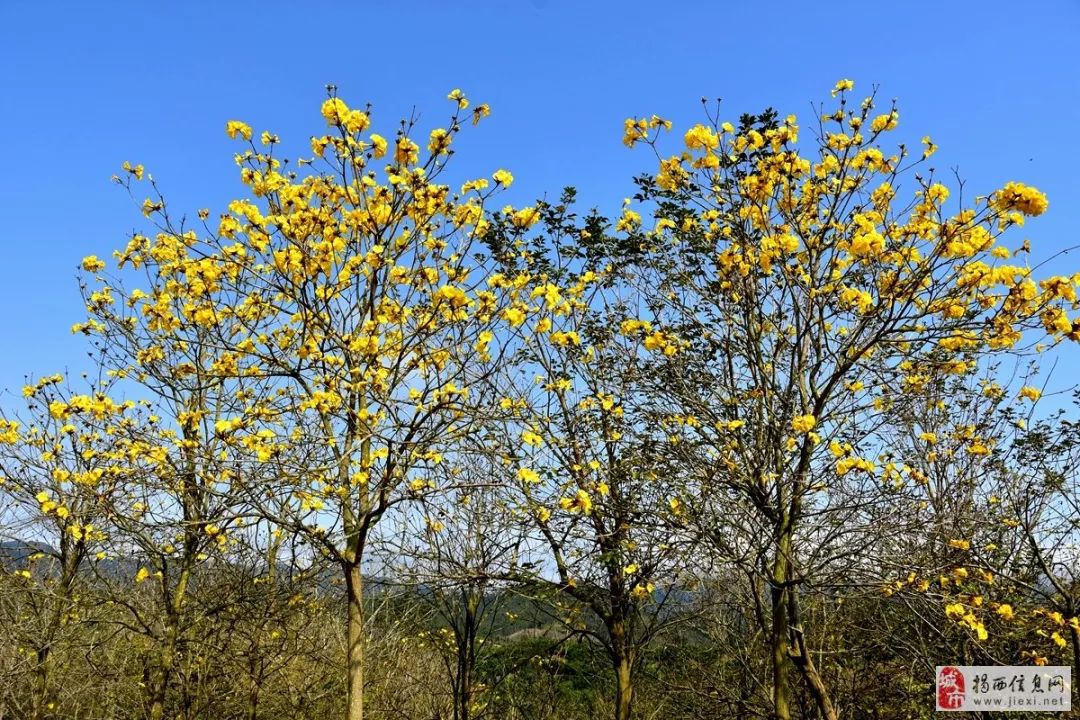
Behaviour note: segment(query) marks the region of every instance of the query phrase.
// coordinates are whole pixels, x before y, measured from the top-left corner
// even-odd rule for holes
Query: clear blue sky
[[[414,106],[433,121],[447,112],[446,92],[459,86],[476,102],[490,102],[493,116],[459,143],[458,167],[478,175],[505,166],[516,175],[513,202],[576,184],[585,203],[615,212],[634,174],[654,168],[649,155],[620,145],[624,117],[656,112],[683,126],[701,119],[699,97],[722,97],[728,118],[769,106],[809,118],[811,101],[823,102],[836,79],[851,77],[860,91],[878,83],[882,96],[901,100],[901,129],[913,140],[930,133],[941,148],[935,158],[938,169],[958,168],[973,195],[1012,179],[1024,180],[1049,193],[1051,211],[1025,228],[1040,257],[1077,242],[1080,79],[1076,57],[1080,4],[1077,0],[950,2],[586,2],[579,0],[396,2],[191,2],[180,3],[112,2],[4,2],[0,7],[0,144],[6,171],[0,177],[2,224],[0,388],[19,388],[24,374],[83,368],[85,346],[68,328],[83,318],[74,280],[75,266],[87,253],[108,257],[143,219],[109,178],[126,158],[147,165],[176,207],[219,209],[242,189],[222,126],[234,117],[281,134],[288,147],[303,148],[322,123],[317,108],[330,81],[350,104],[374,103],[376,125],[392,133],[394,120]]]

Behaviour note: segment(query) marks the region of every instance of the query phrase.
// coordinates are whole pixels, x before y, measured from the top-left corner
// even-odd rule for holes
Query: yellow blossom
[[[328,125],[332,126],[343,123],[348,114],[349,110],[348,106],[339,98],[329,98],[321,105],[321,113]]]
[[[559,502],[561,508],[572,512],[581,512],[584,514],[588,514],[592,511],[593,505],[592,499],[586,491],[578,489],[572,498],[562,498]]]
[[[854,87],[854,81],[849,79],[840,79],[835,85],[832,91],[832,96],[834,97],[838,94],[845,91],[851,91]]]
[[[106,267],[105,263],[94,255],[86,256],[82,261],[82,268],[89,272],[98,272]]]
[[[1041,398],[1042,392],[1037,388],[1030,386],[1023,386],[1019,392],[1019,397],[1035,402]]]
[[[243,122],[235,120],[231,120],[226,123],[226,133],[230,139],[235,139],[239,135],[245,140],[251,140],[252,136],[252,130],[250,126]]]
[[[1000,211],[1016,210],[1025,215],[1032,216],[1040,215],[1046,211],[1048,204],[1045,194],[1035,188],[1016,182],[1009,182],[991,198],[992,206]]]

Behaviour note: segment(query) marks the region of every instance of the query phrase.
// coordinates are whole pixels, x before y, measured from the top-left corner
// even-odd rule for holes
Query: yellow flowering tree
[[[927,388],[921,401],[903,412],[891,415],[886,446],[910,466],[913,483],[888,483],[885,488],[892,500],[879,526],[886,529],[874,552],[881,560],[880,586],[882,611],[904,616],[914,639],[934,635],[938,640],[924,649],[916,641],[899,645],[906,659],[929,667],[947,661],[968,664],[1068,664],[1076,661],[1076,584],[1074,555],[1077,494],[1075,479],[1075,424],[1060,410],[1040,420],[1041,383],[1029,367],[994,363],[977,375],[953,378]]]
[[[33,681],[32,704],[26,716],[37,720],[65,710],[58,702],[59,689],[51,671],[57,656],[62,657],[69,651],[64,637],[94,613],[92,606],[78,599],[86,587],[88,566],[105,555],[108,504],[128,474],[121,439],[133,422],[134,403],[116,403],[108,394],[110,384],[87,381],[87,393],[75,392],[63,374],[43,377],[24,386],[25,412],[0,418],[0,492],[5,508],[0,537],[20,545],[30,540],[35,544],[25,546],[27,566],[14,571],[26,601],[20,615],[8,619],[20,630],[21,642],[31,654],[29,665]]]
[[[917,397],[884,411],[879,443],[903,471],[880,484],[883,501],[872,523],[882,530],[872,552],[881,560],[878,574],[865,580],[878,583],[885,602],[916,609],[912,622],[925,625],[919,632],[938,632],[937,654],[973,664],[1023,661],[1022,656],[1001,657],[1002,639],[1016,635],[1016,623],[1003,634],[997,621],[1005,621],[1011,605],[999,595],[1007,589],[995,579],[999,576],[1026,574],[1025,564],[1000,516],[1001,469],[1016,461],[1010,445],[1029,403],[1017,405],[997,380],[1009,376],[1002,364],[992,363],[971,374],[940,378],[924,387]],[[993,612],[1000,606],[1003,614]]]
[[[773,710],[777,718],[791,717],[793,666],[824,717],[837,717],[824,680],[807,645],[799,592],[813,581],[816,540],[807,520],[843,510],[865,482],[915,483],[911,465],[890,456],[878,432],[886,409],[909,401],[937,379],[974,373],[988,356],[1024,350],[1028,331],[1057,339],[1080,337],[1069,311],[1076,305],[1076,278],[1053,277],[1038,281],[1022,258],[1028,245],[1005,246],[1002,234],[1047,209],[1047,199],[1036,189],[1014,182],[978,198],[954,197],[926,165],[936,146],[926,137],[921,152],[887,145],[901,117],[895,104],[879,111],[875,95],[852,101],[852,83],[843,80],[834,90],[835,103],[814,122],[811,142],[801,142],[797,118],[771,112],[744,116],[736,127],[708,111],[708,122],[691,127],[683,136],[684,151],[666,156],[658,138],[669,125],[659,118],[627,121],[625,144],[654,147],[660,164],[655,175],[640,178],[637,199],[650,207],[654,219],[631,234],[632,246],[640,249],[639,283],[653,318],[666,323],[687,346],[658,367],[660,401],[697,420],[684,441],[701,457],[696,488],[732,499],[767,542],[757,567],[771,591],[769,636],[773,668]]]
[[[491,209],[491,198],[515,181],[508,170],[490,168],[479,178],[451,174],[460,131],[490,114],[455,89],[443,127],[422,127],[415,115],[383,135],[373,131],[371,107],[351,107],[330,87],[310,149],[289,161],[276,134],[230,119],[242,190],[221,212],[177,213],[142,166],[126,162],[118,179],[148,220],[109,261],[87,256],[81,288],[88,316],[73,331],[87,335],[102,376],[79,394],[54,375],[27,386],[25,414],[0,417],[0,534],[44,546],[24,564],[0,562],[0,612],[12,620],[0,665],[32,681],[2,689],[36,720],[143,703],[147,718],[294,712],[304,703],[361,720],[366,697],[397,712],[444,713],[450,703],[441,687],[416,693],[401,680],[437,675],[443,662],[459,720],[519,705],[502,680],[524,666],[483,638],[494,626],[491,589],[523,588],[572,635],[590,636],[606,654],[615,720],[668,703],[641,688],[655,640],[680,621],[721,640],[716,657],[683,645],[698,677],[727,685],[735,714],[837,716],[863,710],[854,698],[900,663],[927,665],[926,636],[963,661],[1047,663],[1080,658],[1076,557],[1075,423],[1026,417],[1043,395],[1036,376],[1001,368],[1080,335],[1076,275],[1037,278],[1016,231],[1049,207],[1041,192],[1016,181],[974,199],[936,179],[928,136],[917,151],[889,144],[901,129],[899,108],[853,98],[854,83],[843,80],[803,141],[797,119],[768,111],[725,124],[710,109],[673,156],[661,150],[671,123],[657,116],[626,121],[623,142],[656,151],[658,170],[639,179],[617,218],[575,215],[570,188],[557,202]],[[427,596],[383,595],[410,613],[433,601],[447,629],[404,639],[410,619],[371,620],[365,581],[376,548],[391,552]],[[57,688],[97,660],[109,663],[114,696],[76,701]],[[897,628],[916,623],[924,632],[885,648],[876,618]],[[68,650],[76,633],[92,639],[93,651],[76,664]],[[921,685],[914,676],[891,696],[916,704]],[[343,596],[322,591],[328,562]],[[714,605],[708,621],[688,615],[693,603]],[[846,685],[868,659],[873,671]],[[546,701],[530,687],[529,707]]]
[[[1003,404],[1002,422],[993,434],[993,450],[974,474],[942,470],[956,454],[945,444],[936,450],[923,487],[926,498],[917,505],[929,539],[941,548],[938,565],[918,567],[886,588],[888,593],[920,592],[940,595],[946,617],[968,632],[973,654],[998,662],[1003,653],[1007,662],[1043,664],[1075,662],[1080,652],[1080,609],[1075,557],[1077,534],[1075,520],[1080,502],[1076,479],[1076,425],[1061,410],[1041,420],[1033,420],[1034,402],[1040,392],[1033,384],[1025,384],[1017,397],[988,381],[979,393]],[[955,407],[959,392],[949,397],[949,405]]]
[[[1000,619],[1009,620],[1018,617],[1024,629],[1024,655],[1036,664],[1045,664],[1052,659],[1080,669],[1080,566],[1076,555],[1080,542],[1080,479],[1077,475],[1080,428],[1076,422],[1057,414],[1026,431],[1021,430],[1015,440],[1015,462],[1000,468],[1000,494],[988,499],[992,506],[1001,508],[997,514],[1024,558],[1027,572],[1010,574],[1000,554],[988,563],[1001,579],[998,584],[1010,586],[1014,607],[1007,604],[1011,599],[1003,593],[993,610]]]
[[[514,330],[514,356],[502,375],[497,454],[503,456],[511,506],[531,539],[522,549],[533,570],[512,566],[507,577],[543,593],[551,593],[565,610],[568,628],[594,636],[606,650],[614,678],[614,718],[626,720],[632,716],[637,675],[645,661],[645,651],[656,634],[678,617],[675,588],[686,559],[684,538],[662,528],[663,520],[681,506],[667,491],[667,479],[674,471],[658,448],[666,438],[656,419],[642,403],[644,359],[652,351],[674,350],[673,340],[663,330],[628,313],[629,298],[615,268],[603,266],[596,250],[613,236],[607,221],[593,213],[580,222],[571,209],[571,193],[558,205],[537,204],[542,233],[531,241],[512,216],[498,216],[489,241],[507,273],[492,276],[500,282],[524,283],[529,296],[507,310]]]
[[[177,226],[152,180],[140,167],[127,164],[123,175],[115,179],[134,194],[142,182],[149,183],[156,198],[142,204],[154,230],[148,236],[137,232],[109,263],[92,256],[83,259],[81,287],[88,318],[71,329],[88,337],[102,370],[141,399],[146,411],[119,438],[120,463],[128,472],[105,508],[114,545],[133,567],[100,576],[109,593],[130,615],[126,622],[145,668],[144,694],[149,718],[171,716],[170,707],[189,705],[189,686],[182,681],[181,659],[191,658],[208,610],[193,599],[194,580],[200,569],[222,558],[227,551],[246,540],[241,530],[252,515],[248,491],[266,477],[267,468],[250,461],[249,447],[261,447],[264,439],[252,432],[237,440],[233,419],[262,402],[268,390],[249,379],[252,365],[220,339],[238,298],[224,282],[225,256],[206,253],[193,232]],[[61,417],[80,411],[78,405],[53,407]]]
[[[237,477],[260,514],[302,538],[341,568],[348,604],[348,718],[362,718],[364,617],[362,568],[369,541],[382,516],[396,505],[414,498],[424,473],[470,436],[480,383],[498,359],[501,312],[520,288],[488,283],[471,246],[485,230],[484,201],[514,179],[505,170],[452,187],[440,181],[462,125],[481,121],[490,112],[486,104],[472,107],[459,90],[449,94],[454,110],[445,127],[430,130],[422,149],[415,120],[406,120],[389,139],[371,131],[370,109],[351,108],[331,90],[321,109],[327,133],[311,139],[311,154],[291,165],[279,156],[280,138],[266,131],[256,138],[247,123],[229,121],[225,133],[245,146],[235,157],[249,198],[234,200],[212,225],[209,211],[201,211],[202,231],[187,228],[158,193],[143,202],[143,211],[160,227],[155,239],[138,236],[119,255],[121,264],[151,267],[152,285],[134,302],[142,318],[156,326],[192,328],[181,345],[232,393],[230,402],[195,417],[216,447],[200,451],[203,457],[232,459],[246,469]],[[152,362],[153,346],[139,346],[140,362]]]
[[[500,579],[500,570],[520,554],[524,536],[518,525],[507,517],[505,497],[498,479],[503,470],[492,453],[469,453],[444,462],[426,478],[426,489],[417,484],[417,503],[401,512],[400,545],[391,544],[387,549],[392,556],[393,575],[408,587],[407,593],[415,593],[423,612],[416,620],[417,636],[422,646],[434,650],[441,662],[453,707],[452,720],[468,720],[486,716],[501,683],[515,670],[514,665],[500,664],[496,658],[502,649],[499,639],[511,613],[506,611],[514,597],[510,587]],[[441,489],[432,493],[431,486]]]

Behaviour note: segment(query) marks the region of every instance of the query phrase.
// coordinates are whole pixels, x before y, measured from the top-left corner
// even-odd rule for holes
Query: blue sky
[[[489,102],[493,116],[458,142],[457,170],[476,176],[506,166],[517,180],[508,201],[522,201],[575,184],[584,203],[615,213],[633,175],[653,168],[650,154],[621,146],[622,119],[656,112],[683,127],[702,119],[699,97],[723,97],[726,118],[770,106],[810,118],[810,103],[826,101],[834,81],[850,76],[860,91],[877,84],[884,99],[899,97],[904,137],[915,141],[929,133],[940,146],[935,167],[959,170],[970,194],[988,191],[1013,178],[1033,184],[1049,194],[1050,211],[1024,228],[1040,258],[1077,243],[1080,77],[1074,57],[1080,2],[780,2],[764,3],[525,0],[510,2],[191,2],[163,10],[138,2],[3,3],[0,7],[0,68],[5,110],[0,115],[0,141],[7,170],[0,178],[2,336],[8,351],[0,355],[0,388],[19,388],[24,374],[86,368],[84,343],[68,331],[82,316],[74,275],[84,255],[109,256],[143,220],[124,193],[108,181],[123,160],[143,163],[161,184],[174,207],[218,209],[242,191],[223,126],[233,117],[280,134],[288,147],[300,150],[323,123],[317,109],[331,81],[349,104],[373,103],[375,126],[391,134],[395,120],[415,107],[433,123],[448,113],[447,91],[460,86],[474,102]],[[1080,251],[1058,267],[1080,269]]]

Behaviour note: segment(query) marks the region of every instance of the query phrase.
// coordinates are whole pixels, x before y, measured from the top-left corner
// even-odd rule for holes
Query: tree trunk
[[[48,665],[50,652],[48,645],[38,649],[36,656],[37,662],[35,670],[35,689],[32,708],[32,720],[42,720],[46,717],[49,691]]]
[[[70,609],[74,582],[82,557],[82,551],[77,547],[72,547],[65,535],[60,544],[61,575],[47,631],[36,653],[35,686],[31,717],[35,720],[41,720],[52,714],[49,707],[51,691],[50,663],[52,646],[56,642],[62,626],[65,614]]]
[[[455,665],[451,675],[454,720],[469,720],[473,703],[474,693],[475,638],[476,634],[476,611],[479,601],[472,587],[465,586],[459,590],[461,617],[450,611],[450,623],[454,632],[455,650]]]
[[[771,655],[773,675],[773,707],[775,720],[791,720],[791,691],[789,669],[790,650],[787,599],[789,590],[791,541],[790,530],[783,521],[773,566],[772,577],[771,602],[772,621],[770,635]]]
[[[364,660],[364,617],[361,563],[359,557],[354,561],[349,563],[346,574],[346,582],[348,614],[347,662],[348,672],[348,697],[347,720],[363,720]]]
[[[463,677],[461,688],[459,695],[459,706],[457,714],[459,720],[470,720],[471,710],[473,702],[473,691],[471,677],[467,674]]]
[[[611,637],[613,667],[616,677],[615,720],[631,720],[634,695],[633,672],[633,657],[628,644],[624,621],[618,620],[611,623],[609,630]]]
[[[617,684],[616,703],[616,720],[630,720],[631,716],[634,690],[632,678],[632,670],[630,658],[622,657],[616,663]]]
[[[455,685],[455,708],[454,712],[455,720],[470,720],[472,706],[474,701],[474,687],[473,670],[470,653],[467,648],[459,648],[457,660],[458,664]]]
[[[839,715],[831,701],[828,691],[809,654],[804,655],[800,654],[796,662],[813,697],[820,715],[825,720],[839,720]],[[803,650],[799,652],[807,652]]]
[[[159,655],[157,666],[151,674],[150,693],[150,720],[162,720],[165,716],[165,702],[175,658],[178,631],[175,625],[171,622],[165,631],[164,643]]]
[[[149,716],[150,720],[162,720],[164,716],[166,690],[168,683],[168,674],[165,669],[160,667],[154,669],[150,676],[150,685],[149,689],[150,697],[150,709]]]
[[[257,669],[254,667],[255,663],[254,660],[249,668],[252,679],[248,694],[246,720],[258,720],[258,710],[261,686],[261,679]]]
[[[814,700],[820,716],[825,720],[838,720],[838,714],[829,696],[828,690],[815,665],[806,644],[802,624],[801,611],[798,594],[795,588],[789,588],[788,606],[790,613],[790,626],[795,646],[795,651],[792,656],[795,664],[799,669],[805,681]]]

